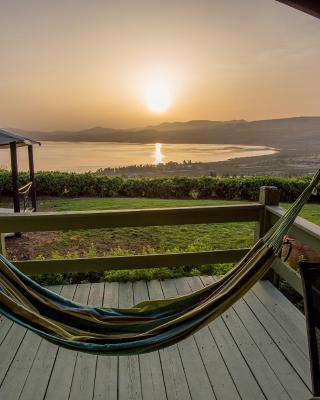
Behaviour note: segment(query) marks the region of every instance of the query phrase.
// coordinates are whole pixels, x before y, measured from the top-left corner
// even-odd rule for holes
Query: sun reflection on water
[[[163,162],[163,155],[161,150],[162,148],[162,144],[160,143],[155,143],[155,151],[153,155],[154,155],[154,164],[159,164]]]

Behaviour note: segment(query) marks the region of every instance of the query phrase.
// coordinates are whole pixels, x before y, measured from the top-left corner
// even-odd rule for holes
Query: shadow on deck
[[[138,399],[167,400],[207,399],[235,400],[284,399],[303,400],[311,397],[307,341],[304,316],[268,281],[260,281],[250,292],[225,314],[191,337],[166,349],[145,355],[126,357],[104,357],[78,353],[60,348],[41,339],[32,333],[2,317],[0,323],[0,399],[20,400],[65,399],[87,400]],[[174,296],[198,289],[212,281],[211,277],[192,277],[172,280],[128,283],[105,283],[57,286],[52,289],[78,302],[102,306],[127,307],[143,300]]]

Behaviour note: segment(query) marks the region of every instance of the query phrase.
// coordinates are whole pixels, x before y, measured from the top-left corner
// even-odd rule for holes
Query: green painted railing
[[[304,245],[305,245],[315,250],[320,255],[320,226],[319,226],[304,219],[305,218],[298,217],[289,232],[289,235],[293,237]],[[276,286],[280,277],[289,283],[289,285],[302,295],[303,291],[301,279],[299,273],[286,264],[278,258],[273,265],[273,270],[275,274],[273,280]],[[273,224],[287,211],[278,206],[266,206],[266,217],[270,224]]]
[[[192,224],[220,223],[233,222],[258,221],[262,217],[263,207],[261,204],[247,204],[243,205],[192,207],[171,208],[149,209],[121,210],[97,211],[65,212],[52,212],[22,213],[0,215],[0,232],[7,232],[11,231],[16,232],[49,231],[62,230],[89,229],[124,227],[137,227]]]
[[[255,238],[261,237],[276,221],[285,211],[279,205],[279,193],[276,187],[263,187],[260,191],[259,203],[219,206],[148,209],[76,212],[41,212],[30,214],[10,214],[0,215],[0,232],[1,236],[0,253],[5,254],[5,247],[4,232],[23,232],[110,228],[120,227],[137,227],[177,225],[239,222],[255,221],[256,225]],[[23,271],[30,274],[65,272],[99,272],[108,270],[174,267],[183,266],[198,266],[208,264],[237,262],[249,249],[234,249],[183,253],[101,257],[51,260],[14,261],[15,265]],[[320,251],[320,227],[298,217],[290,232],[296,239]],[[288,281],[295,290],[302,294],[302,288],[299,274],[278,258],[273,266],[272,280],[277,283],[279,276]]]
[[[198,266],[207,264],[224,263],[232,263],[237,261],[247,253],[248,249],[232,249],[228,250],[223,250],[196,252],[173,253],[163,254],[121,256],[109,257],[84,258],[55,260],[47,260],[15,261],[14,264],[27,274],[50,272],[101,272],[109,270],[137,269],[150,268],[172,268],[182,266]]]
[[[80,212],[41,212],[30,214],[10,214],[0,215],[0,233],[13,232],[54,231],[60,230],[89,229],[124,227],[137,227],[217,223],[259,221],[263,218],[264,205],[258,204],[252,204],[221,206],[192,207],[130,210],[96,211]],[[46,260],[14,261],[15,265],[28,274],[65,272],[86,272],[136,268],[155,268],[186,266],[197,266],[208,264],[234,262],[238,261],[249,249],[237,249],[166,254],[139,255],[110,257]],[[5,253],[5,242],[2,246],[2,253]]]

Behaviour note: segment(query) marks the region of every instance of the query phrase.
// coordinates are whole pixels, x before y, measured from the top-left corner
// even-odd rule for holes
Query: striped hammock
[[[21,272],[5,258],[0,255],[0,312],[13,321],[29,329],[46,339],[56,344],[70,349],[97,354],[114,355],[123,355],[144,353],[156,350],[175,343],[190,335],[222,314],[249,290],[270,268],[282,245],[283,237],[288,231],[303,206],[320,180],[319,170],[308,186],[290,208],[266,234],[263,238],[259,240],[241,261],[229,272],[218,281],[206,287],[187,295],[169,299],[142,302],[129,309],[121,309],[84,306],[68,300],[42,287]]]

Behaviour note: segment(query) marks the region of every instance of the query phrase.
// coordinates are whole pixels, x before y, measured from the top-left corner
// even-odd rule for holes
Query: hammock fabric
[[[144,353],[156,350],[175,343],[190,335],[222,314],[249,290],[268,270],[281,248],[283,237],[288,231],[303,206],[320,180],[319,170],[306,189],[289,209],[266,234],[263,238],[259,240],[241,261],[229,272],[218,281],[202,289],[187,295],[169,299],[142,302],[129,309],[104,308],[84,306],[68,300],[42,287],[21,272],[4,257],[0,256],[0,312],[13,321],[31,330],[46,339],[56,344],[67,348],[96,354],[115,355],[123,355]]]

